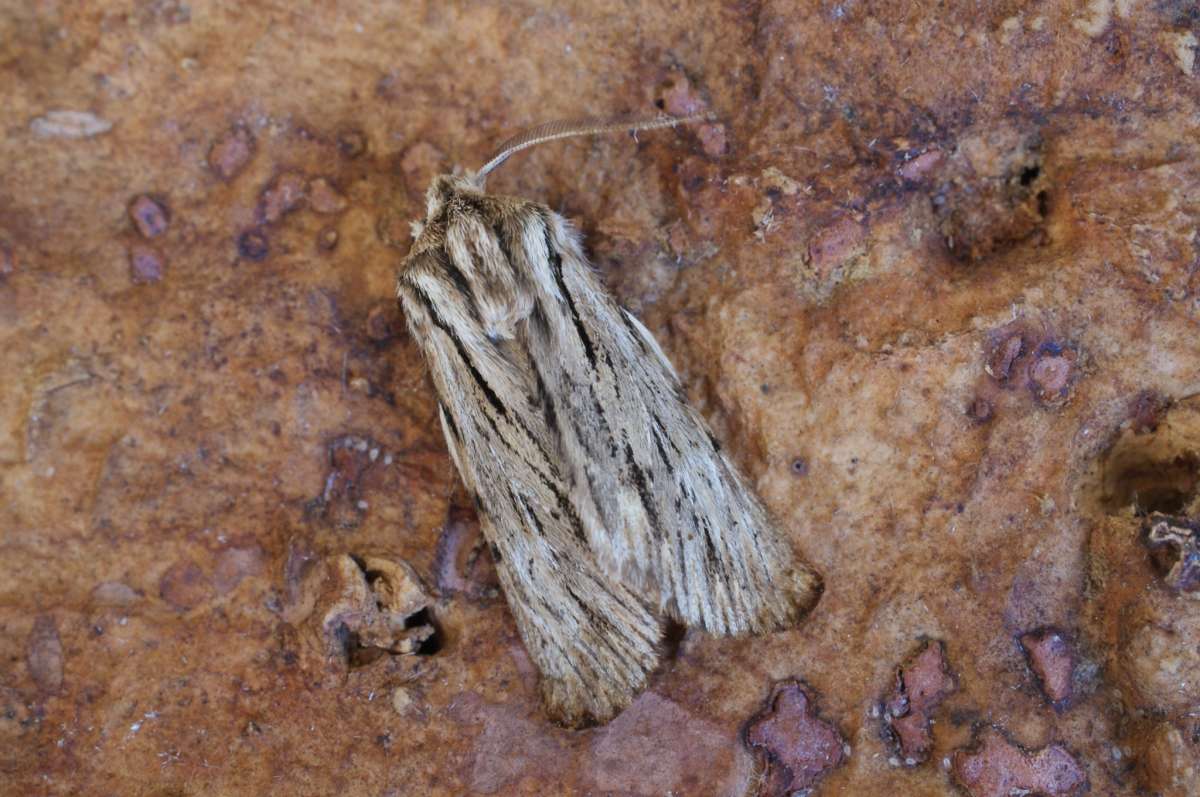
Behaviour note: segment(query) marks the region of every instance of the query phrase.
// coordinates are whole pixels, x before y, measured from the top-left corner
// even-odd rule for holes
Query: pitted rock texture
[[[1003,727],[1016,753],[986,760],[1024,768],[1025,751],[1066,750],[1094,794],[1194,793],[1197,607],[1181,537],[1151,541],[1148,519],[1161,514],[1185,529],[1200,516],[1200,194],[1200,29],[1188,2],[680,3],[535,2],[282,4],[107,1],[4,4],[0,27],[0,656],[0,781],[17,794],[744,794],[763,780],[742,732],[776,682],[800,678],[851,751],[811,787],[820,795],[962,793],[949,762],[985,725]],[[662,341],[690,397],[794,544],[825,576],[825,596],[799,629],[760,638],[719,640],[689,633],[644,696],[608,726],[573,734],[545,723],[536,682],[446,451],[426,373],[394,303],[394,275],[433,174],[478,166],[509,134],[546,119],[656,111],[658,103],[717,115],[692,128],[548,144],[516,156],[489,178],[489,189],[539,200],[576,221],[601,277]],[[903,767],[872,710],[919,638],[944,640],[959,686],[935,711],[926,766]],[[342,557],[408,564],[428,603],[411,621],[437,643],[412,652],[362,570],[327,637],[317,575]],[[1029,667],[1022,636],[1060,628],[1076,651],[1069,702],[1057,712]]]

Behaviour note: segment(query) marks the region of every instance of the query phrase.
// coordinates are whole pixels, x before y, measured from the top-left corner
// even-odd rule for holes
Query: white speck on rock
[[[112,123],[89,112],[68,110],[52,110],[30,121],[30,128],[34,135],[43,138],[58,138],[79,139],[88,138],[108,132],[113,127]]]

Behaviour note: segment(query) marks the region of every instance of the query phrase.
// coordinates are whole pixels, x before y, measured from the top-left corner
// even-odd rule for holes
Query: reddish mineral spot
[[[184,611],[194,608],[206,600],[211,593],[211,586],[207,577],[195,562],[188,560],[179,560],[167,569],[160,579],[159,586],[159,596],[177,610]]]
[[[1030,667],[1037,679],[1043,693],[1056,710],[1061,711],[1068,705],[1073,695],[1073,680],[1075,657],[1071,644],[1064,634],[1053,628],[1043,628],[1028,632],[1020,637],[1020,642],[1026,653]]]
[[[222,180],[229,181],[242,171],[254,153],[256,144],[254,136],[245,126],[235,125],[215,140],[208,153],[208,165]]]
[[[726,130],[723,124],[716,123],[701,125],[697,130],[697,135],[701,143],[703,151],[711,157],[717,157],[726,154],[728,150],[728,144]]]
[[[862,225],[850,217],[843,217],[824,228],[815,236],[808,248],[808,255],[811,266],[822,280],[833,276],[833,272],[861,248],[866,233]]]
[[[905,162],[898,168],[898,172],[901,177],[911,182],[918,182],[926,177],[944,161],[944,154],[939,150],[933,149],[925,152]]]
[[[1044,404],[1055,405],[1062,404],[1068,398],[1072,377],[1074,373],[1074,354],[1051,344],[1045,344],[1038,352],[1030,368],[1030,388],[1038,400]]]
[[[131,281],[138,284],[158,282],[162,279],[164,271],[164,264],[162,258],[156,250],[148,246],[139,244],[132,246],[129,252],[130,277]]]
[[[892,692],[885,700],[883,705],[885,733],[891,740],[897,756],[907,766],[915,766],[927,760],[932,746],[931,715],[944,699],[957,689],[957,681],[950,671],[945,656],[944,644],[940,641],[931,641],[926,643],[896,671],[896,681]]]
[[[165,232],[169,224],[170,218],[169,211],[165,203],[149,195],[144,194],[136,197],[128,206],[128,215],[140,234],[145,238],[150,239],[158,236]]]
[[[693,90],[689,79],[683,73],[676,71],[667,78],[662,85],[660,97],[657,101],[658,106],[672,116],[687,117],[700,113],[706,109],[707,105],[703,98]]]
[[[58,630],[54,618],[47,614],[39,614],[35,620],[27,642],[26,662],[30,675],[40,691],[49,694],[57,693],[61,689],[63,682],[64,654]]]
[[[305,181],[302,176],[293,172],[284,172],[276,177],[261,193],[256,211],[256,219],[259,224],[271,224],[302,206],[307,197]]]
[[[954,777],[971,797],[1012,797],[1016,795],[1043,795],[1050,797],[1080,794],[1087,789],[1088,781],[1076,759],[1063,747],[1057,744],[1049,745],[1035,752],[1028,752],[1008,740],[1001,731],[988,727],[971,748],[955,752],[952,758],[951,770]]]
[[[788,680],[775,685],[763,711],[746,726],[745,739],[750,747],[764,752],[768,764],[762,795],[789,795],[796,791],[812,787],[828,772],[843,764],[847,757],[845,742],[835,726],[818,715],[810,688],[799,680]]]

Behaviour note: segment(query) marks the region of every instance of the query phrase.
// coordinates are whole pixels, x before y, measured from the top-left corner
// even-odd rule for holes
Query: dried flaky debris
[[[1154,513],[1147,521],[1144,542],[1161,576],[1164,585],[1176,592],[1194,593],[1200,590],[1200,521]]]
[[[359,558],[343,554],[327,558],[307,568],[299,580],[299,587],[284,615],[301,633],[301,669],[325,674],[327,683],[339,684],[351,669],[369,664],[385,655],[409,655],[417,653],[434,638],[435,631],[428,613],[431,601],[415,571],[407,563],[376,557]]]

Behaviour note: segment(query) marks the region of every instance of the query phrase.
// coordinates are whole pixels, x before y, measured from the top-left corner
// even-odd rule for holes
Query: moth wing
[[[798,561],[697,413],[687,404],[672,366],[648,330],[609,296],[584,256],[575,235],[560,216],[543,209],[539,231],[526,229],[517,248],[528,269],[543,268],[536,283],[544,288],[538,302],[555,309],[544,323],[530,325],[530,351],[554,405],[566,461],[572,468],[573,500],[580,509],[591,545],[604,564],[679,621],[724,636],[790,627],[820,596],[821,582],[815,571]]]
[[[641,691],[662,657],[663,624],[653,607],[636,591],[610,577],[589,549],[581,520],[570,503],[565,471],[555,448],[527,354],[516,341],[491,341],[470,307],[471,293],[441,274],[436,257],[423,267],[406,268],[398,290],[413,338],[421,345],[441,402],[441,422],[453,460],[468,490],[476,497],[483,532],[490,545],[507,601],[527,651],[543,676],[539,685],[547,712],[556,722],[575,727],[612,718]]]

